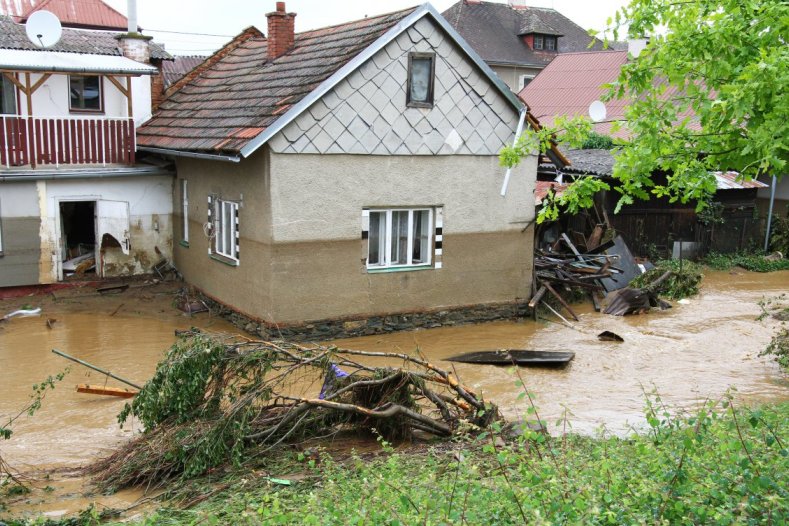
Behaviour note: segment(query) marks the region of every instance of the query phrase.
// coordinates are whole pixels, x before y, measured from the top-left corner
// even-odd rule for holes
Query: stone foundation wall
[[[470,305],[429,311],[375,316],[357,319],[329,319],[282,326],[265,323],[232,309],[208,296],[201,294],[203,300],[214,315],[219,315],[241,329],[265,340],[310,341],[322,341],[334,339],[356,337],[422,328],[430,328],[526,317],[530,312],[526,301],[502,303]]]

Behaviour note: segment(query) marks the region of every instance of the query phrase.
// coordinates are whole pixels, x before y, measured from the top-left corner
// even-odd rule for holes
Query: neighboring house
[[[500,148],[512,140],[524,106],[430,4],[294,35],[294,13],[287,13],[283,2],[277,2],[277,11],[268,14],[268,39],[254,27],[246,30],[172,87],[158,114],[138,132],[139,149],[173,157],[177,163],[175,263],[184,278],[209,297],[254,321],[248,328],[277,337],[328,337],[343,334],[367,334],[410,327],[512,316],[520,311],[531,290],[533,197],[537,156],[528,157],[512,176],[506,198],[499,195],[505,173],[497,161]]]
[[[621,194],[613,190],[600,192],[595,199],[595,208],[581,213],[572,218],[566,217],[560,221],[561,229],[577,234],[576,239],[580,247],[590,238],[594,225],[607,223],[625,239],[634,254],[647,257],[672,255],[675,241],[697,243],[696,249],[704,253],[711,251],[726,253],[749,249],[761,242],[763,233],[763,223],[757,210],[757,193],[767,186],[758,181],[738,181],[736,172],[716,172],[717,189],[710,207],[703,214],[696,214],[695,203],[672,203],[666,198],[653,197],[647,201],[639,201],[632,205],[623,206],[619,213],[614,213]],[[588,175],[601,178],[614,187],[616,183],[613,179],[614,153],[608,150],[589,149],[585,150],[563,150],[571,164],[557,170],[553,164],[540,164],[540,179],[559,179],[565,184],[558,184],[544,180],[537,183],[539,201],[544,199],[549,185],[557,195],[564,191],[575,178]],[[556,234],[544,229],[543,233],[548,232],[547,240],[555,240]],[[655,178],[659,185],[664,176],[656,173]],[[546,237],[538,233],[538,240]]]
[[[94,29],[99,30],[126,31],[128,24],[126,17],[100,0],[0,0],[0,15],[7,15],[15,22],[24,24],[33,12],[44,10],[51,12],[57,16],[63,27],[82,29]]]
[[[589,35],[588,31],[553,9],[529,6],[525,0],[510,0],[506,3],[485,2],[474,0],[460,0],[442,14],[515,94],[526,86],[555,58],[565,53],[592,50],[603,50],[604,42]]]
[[[162,72],[164,89],[166,90],[187,74],[206,60],[207,56],[173,56],[173,60],[162,62]]]
[[[155,165],[138,162],[135,128],[151,117],[152,76],[158,77],[158,69],[151,64],[170,59],[169,55],[145,38],[116,32],[64,28],[59,43],[45,50],[28,41],[24,26],[0,15],[0,283],[1,287],[52,283],[69,277],[69,263],[79,256],[94,260],[95,275],[102,277],[151,272],[151,266],[171,253],[172,172]],[[89,271],[90,263],[80,259],[81,268]]]

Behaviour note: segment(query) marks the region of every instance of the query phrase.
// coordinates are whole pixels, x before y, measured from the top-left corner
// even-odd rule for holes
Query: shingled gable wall
[[[364,154],[387,155],[497,155],[505,141],[511,138],[517,125],[518,114],[495,87],[433,21],[425,17],[390,43],[295,120],[269,142],[274,153]],[[435,52],[437,59],[435,69],[435,106],[431,109],[405,108],[408,53],[414,51]]]

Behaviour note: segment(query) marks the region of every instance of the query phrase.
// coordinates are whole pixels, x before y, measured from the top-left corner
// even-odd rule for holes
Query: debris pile
[[[236,336],[211,335],[194,330],[182,334],[147,384],[119,416],[121,422],[133,416],[143,424],[145,432],[87,470],[102,488],[118,488],[139,483],[160,484],[178,477],[197,476],[224,464],[239,463],[250,455],[261,458],[278,446],[298,443],[309,438],[331,436],[341,431],[373,429],[387,440],[410,437],[415,431],[449,437],[464,427],[463,422],[483,428],[499,417],[498,409],[458,382],[455,376],[418,356],[348,350],[322,346],[305,346],[282,342],[253,341]],[[400,367],[389,366],[395,361]]]

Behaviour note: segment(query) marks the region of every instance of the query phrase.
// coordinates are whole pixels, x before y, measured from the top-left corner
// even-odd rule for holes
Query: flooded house
[[[249,329],[288,338],[297,333],[317,337],[374,333],[403,328],[516,315],[531,293],[533,196],[538,156],[531,156],[513,173],[505,197],[499,195],[505,171],[499,166],[498,151],[512,139],[526,108],[430,4],[321,29],[295,33],[295,15],[280,1],[269,15],[266,35],[252,26],[171,87],[159,113],[138,132],[139,149],[174,159],[177,167],[174,259],[185,280],[209,297],[239,314]]]
[[[162,48],[136,33],[136,22],[127,33],[117,30],[127,19],[98,0],[77,2],[67,0],[47,2],[46,6],[63,16],[62,29],[55,18],[52,26],[33,27],[33,41],[25,31],[39,12],[7,11],[0,18],[0,287],[56,283],[75,273],[102,277],[148,273],[154,263],[171,254],[172,172],[158,164],[141,163],[136,153],[136,128],[152,116],[152,102],[161,91],[158,65],[171,58]],[[28,2],[16,2],[16,8],[33,5]]]

